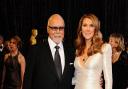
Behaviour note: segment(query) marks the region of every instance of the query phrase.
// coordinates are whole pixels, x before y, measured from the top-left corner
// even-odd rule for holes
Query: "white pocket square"
[[[69,65],[74,65],[74,63],[69,63]]]

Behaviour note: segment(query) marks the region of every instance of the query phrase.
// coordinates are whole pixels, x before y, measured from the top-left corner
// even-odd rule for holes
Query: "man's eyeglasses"
[[[54,31],[57,31],[59,28],[59,31],[63,31],[65,27],[61,27],[51,26],[47,26]]]

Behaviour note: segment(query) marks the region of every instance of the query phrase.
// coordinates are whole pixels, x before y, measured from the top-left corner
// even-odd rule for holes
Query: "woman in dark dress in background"
[[[17,36],[13,36],[15,37],[12,37],[9,44],[9,48],[10,52],[5,55],[4,62],[4,66],[3,77],[2,81],[3,83],[1,87],[3,89],[22,89],[22,83],[24,75],[25,67],[25,59],[24,57],[19,50],[19,48],[21,44],[21,39]]]
[[[128,77],[128,73],[127,75],[128,71],[127,64],[128,56],[126,52],[125,50],[124,52],[125,48],[124,43],[124,39],[122,35],[118,33],[112,33],[109,38],[109,43],[111,44],[112,48],[112,64],[113,62],[112,66],[113,78],[113,89],[126,89],[127,85]]]

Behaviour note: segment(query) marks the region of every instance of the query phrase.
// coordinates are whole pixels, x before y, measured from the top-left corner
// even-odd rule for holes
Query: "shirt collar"
[[[50,39],[52,38],[48,37],[48,41],[51,49],[54,49],[57,44],[52,40]],[[63,46],[62,42],[61,41],[58,45],[60,48],[60,50]]]
[[[0,51],[3,51],[4,45],[2,43],[1,46],[3,48],[0,48]]]

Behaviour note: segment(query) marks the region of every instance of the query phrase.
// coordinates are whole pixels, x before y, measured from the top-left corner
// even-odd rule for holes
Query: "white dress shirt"
[[[65,53],[64,55],[64,50],[62,42],[61,42],[58,44],[57,44],[53,41],[52,41],[50,37],[48,37],[48,41],[52,55],[54,61],[54,55],[56,50],[55,46],[57,45],[61,48],[59,48],[59,52],[61,60],[62,72],[63,74],[65,63],[65,55],[64,57]]]
[[[2,52],[4,47],[3,43],[2,46],[1,44],[2,48],[0,48],[0,52]]]

